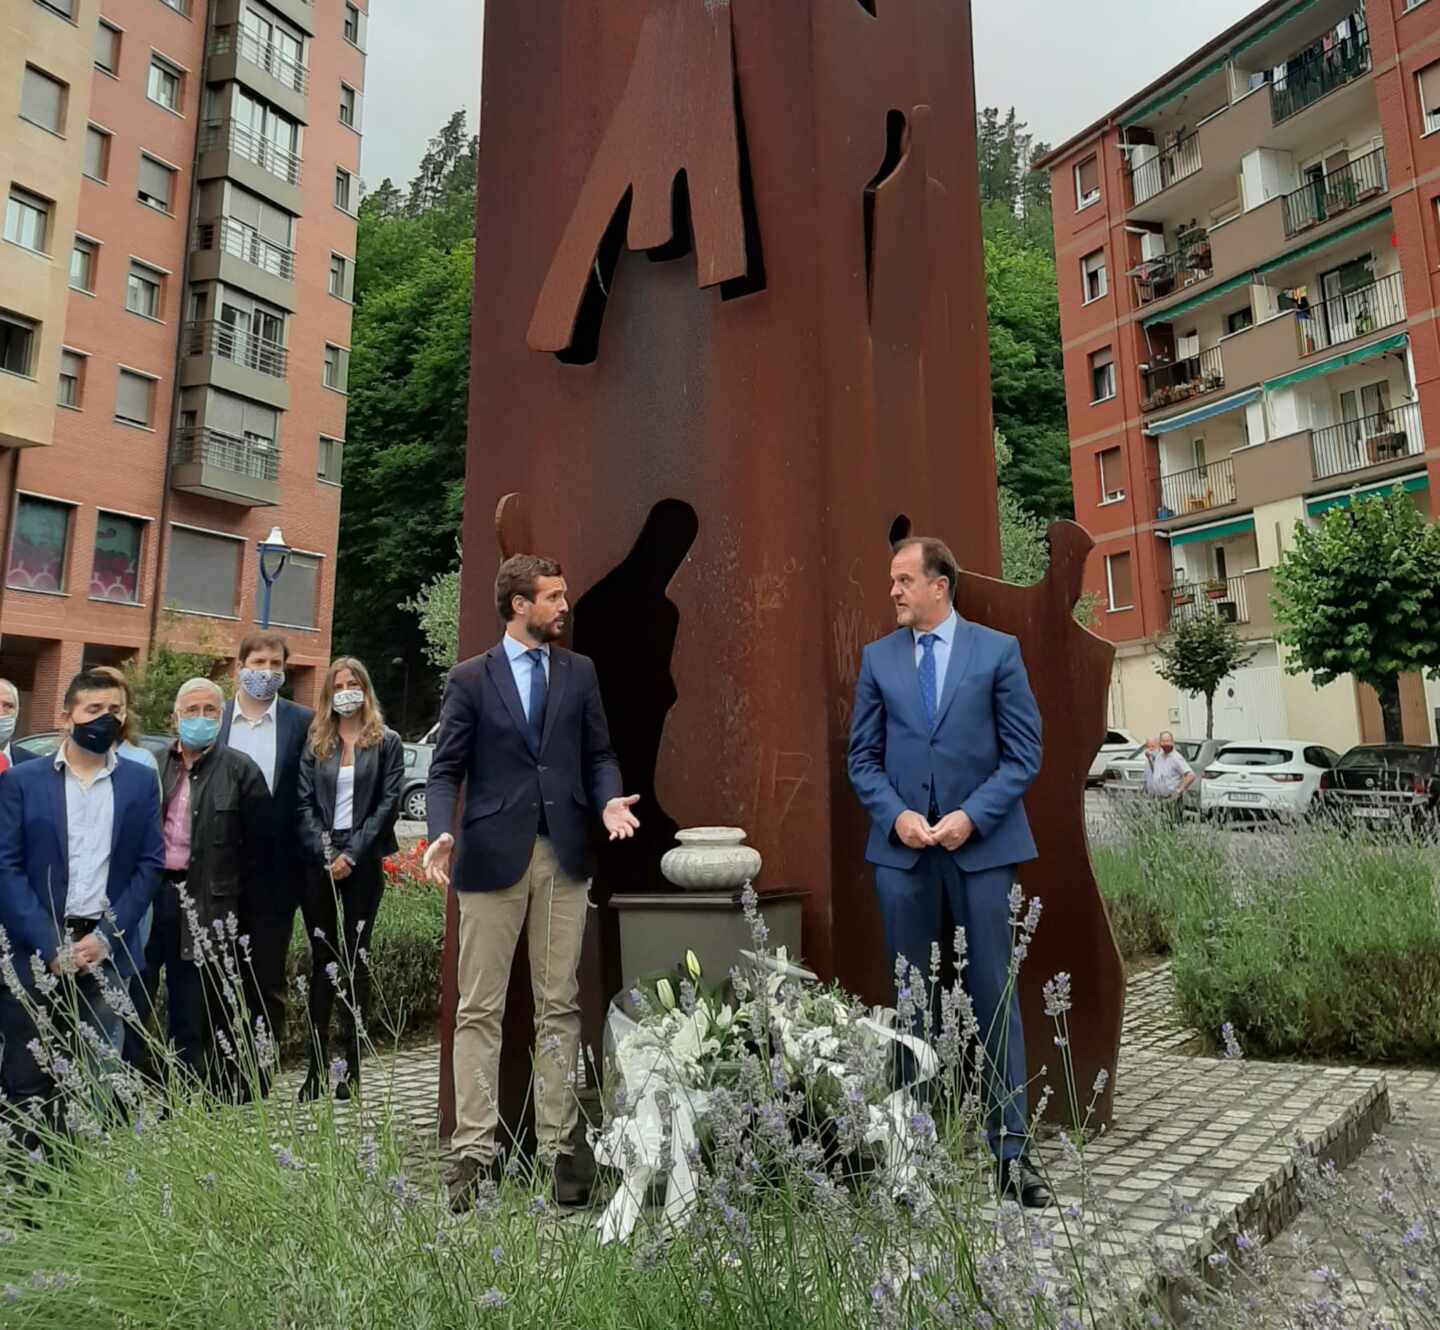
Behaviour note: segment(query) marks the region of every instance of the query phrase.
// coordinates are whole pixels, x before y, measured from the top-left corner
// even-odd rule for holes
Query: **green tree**
[[[158,634],[149,656],[144,659],[133,658],[124,664],[123,671],[130,688],[141,731],[147,734],[169,734],[175,701],[180,685],[195,677],[215,678],[228,698],[233,692],[233,679],[221,669],[231,655],[228,645],[221,640],[213,625],[206,625],[198,649],[178,648],[169,641],[179,630],[179,616],[171,610],[163,615],[162,627],[163,637]]]
[[[1403,733],[1399,688],[1400,676],[1415,671],[1440,672],[1440,524],[1427,522],[1411,499],[1399,488],[1387,495],[1355,500],[1347,507],[1330,509],[1316,528],[1296,524],[1294,544],[1276,568],[1272,601],[1282,643],[1291,649],[1285,666],[1290,673],[1310,672],[1322,687],[1347,673],[1374,688],[1379,697],[1386,738],[1399,741]]]
[[[1255,652],[1239,638],[1234,626],[1208,607],[1181,618],[1170,642],[1158,648],[1157,675],[1187,695],[1203,695],[1206,705],[1206,738],[1213,738],[1213,697],[1222,681],[1253,659]]]
[[[402,602],[400,607],[417,615],[426,643],[425,653],[430,662],[441,670],[448,671],[458,660],[459,622],[459,593],[461,569],[457,567],[432,579],[414,596]]]

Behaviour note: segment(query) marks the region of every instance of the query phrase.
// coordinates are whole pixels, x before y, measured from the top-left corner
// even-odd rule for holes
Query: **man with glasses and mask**
[[[0,999],[0,1036],[5,1044],[0,1074],[5,1096],[14,1106],[53,1097],[54,1081],[28,1046],[38,1037],[31,1007],[49,1006],[62,1033],[73,1010],[119,1052],[123,1031],[122,1015],[108,997],[121,991],[134,971],[135,930],[157,891],[164,858],[155,774],[135,763],[119,761],[116,750],[125,722],[125,692],[103,673],[84,670],[71,681],[64,698],[63,740],[53,758],[23,763],[0,778],[0,919],[12,954],[14,991],[8,967]],[[47,970],[62,979],[58,986],[41,983]]]
[[[0,678],[0,775],[18,762],[22,762],[36,756],[26,750],[13,748],[12,743],[18,722],[19,710],[19,693],[15,685],[7,679]]]

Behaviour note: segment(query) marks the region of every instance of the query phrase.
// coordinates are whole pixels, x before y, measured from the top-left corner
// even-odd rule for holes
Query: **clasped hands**
[[[907,809],[896,820],[894,830],[901,842],[908,847],[919,850],[937,846],[949,851],[955,851],[962,847],[974,833],[974,826],[968,814],[961,810],[950,812],[933,825],[919,813]]]
[[[74,942],[62,946],[58,954],[50,963],[49,967],[52,972],[58,974],[68,971],[88,973],[106,959],[110,953],[105,939],[97,932],[92,932]]]

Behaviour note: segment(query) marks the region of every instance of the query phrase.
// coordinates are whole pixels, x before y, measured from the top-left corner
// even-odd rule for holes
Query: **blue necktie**
[[[534,749],[538,755],[542,741],[548,692],[544,664],[544,653],[542,649],[536,648],[524,652],[532,665],[530,682],[528,718],[532,733]]]
[[[933,729],[937,715],[937,671],[934,653],[934,645],[938,639],[936,634],[926,633],[919,638],[922,654],[918,669],[919,682],[922,702],[929,726]]]

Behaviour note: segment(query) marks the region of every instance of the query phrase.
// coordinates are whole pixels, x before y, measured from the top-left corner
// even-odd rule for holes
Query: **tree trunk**
[[[1389,742],[1401,742],[1403,738],[1403,720],[1400,696],[1399,675],[1390,675],[1374,685],[1379,701],[1385,740]]]
[[[1205,694],[1206,710],[1206,729],[1205,738],[1208,740],[1213,738],[1213,704],[1214,692],[1212,691]]]

